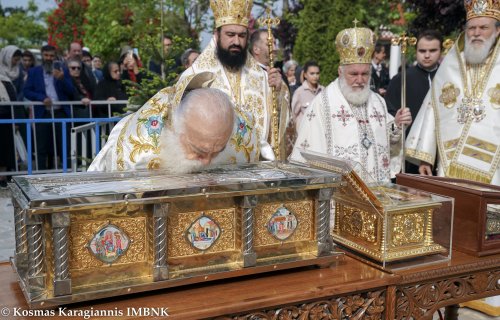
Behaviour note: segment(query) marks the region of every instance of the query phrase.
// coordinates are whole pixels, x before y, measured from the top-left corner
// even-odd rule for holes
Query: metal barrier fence
[[[124,114],[113,116],[112,111],[114,106],[126,105],[127,101],[92,101],[90,106],[85,106],[79,101],[60,101],[47,108],[45,118],[34,118],[34,111],[36,106],[45,106],[40,102],[0,102],[0,108],[10,108],[11,119],[0,119],[0,126],[11,126],[14,150],[6,150],[1,147],[0,152],[13,152],[5,157],[12,156],[11,160],[15,161],[15,169],[10,167],[11,171],[0,171],[0,176],[25,174],[62,172],[86,170],[91,161],[99,151],[115,123],[119,121]],[[51,155],[47,154],[47,161],[40,159],[40,149],[36,141],[48,142]],[[14,108],[25,108],[28,114],[28,118],[15,118]],[[65,106],[69,108],[71,117],[61,117],[61,109]],[[81,114],[81,110],[88,110],[88,117],[75,117],[75,115]],[[102,117],[97,118],[93,116],[96,112]],[[24,142],[26,150],[21,150]],[[22,138],[22,133],[26,134]],[[44,153],[48,152],[44,148]]]

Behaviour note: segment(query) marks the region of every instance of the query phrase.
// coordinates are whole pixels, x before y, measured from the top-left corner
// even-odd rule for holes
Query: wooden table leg
[[[455,305],[452,305],[445,307],[445,320],[458,320],[458,313],[459,305],[457,304],[453,304]]]
[[[395,319],[396,305],[396,287],[394,286],[388,286],[387,289],[386,293],[385,314],[386,315],[385,319],[388,320],[393,320]]]

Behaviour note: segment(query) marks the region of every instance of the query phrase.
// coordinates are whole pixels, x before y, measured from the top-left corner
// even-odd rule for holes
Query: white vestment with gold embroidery
[[[161,90],[136,112],[125,117],[118,122],[113,128],[106,143],[94,160],[87,171],[100,171],[104,172],[115,171],[126,171],[144,169],[157,169],[161,167],[160,151],[162,146],[160,137],[164,128],[168,128],[172,125],[168,122],[172,106],[177,106],[180,101],[182,91],[175,95],[175,89],[172,87],[168,87]]]
[[[239,72],[231,73],[225,69],[216,56],[216,42],[214,36],[210,43],[203,51],[191,67],[181,74],[181,80],[190,75],[206,71],[213,72],[216,76],[210,87],[219,89],[226,93],[234,104],[237,117],[237,124],[225,150],[214,159],[213,163],[240,163],[260,161],[261,147],[271,142],[270,133],[272,110],[272,98],[271,89],[268,84],[268,74],[260,67],[255,59],[249,54],[243,68]],[[289,103],[289,96],[288,89],[282,86],[281,91],[277,94],[279,110],[283,110],[280,121],[280,139],[284,145],[284,133],[287,124]]]
[[[462,35],[447,55],[436,74],[431,87],[413,124],[410,132],[406,141],[406,153],[408,157],[414,159],[417,164],[421,161],[433,164],[438,154],[438,175],[500,185],[500,173],[499,169],[500,153],[500,73],[499,41],[486,61],[484,65],[466,66],[461,48],[463,48]]]
[[[296,142],[290,160],[302,161],[300,150],[319,152],[347,160],[352,160],[360,163],[364,170],[360,172],[354,168],[364,181],[369,182],[374,180],[380,182],[389,182],[391,177],[400,171],[401,161],[400,134],[392,131],[394,119],[387,111],[385,101],[376,93],[370,91],[369,98],[365,106],[351,106],[344,97],[339,86],[339,79],[329,85],[319,95],[315,97],[310,106],[306,110]],[[391,153],[396,154],[391,158]]]

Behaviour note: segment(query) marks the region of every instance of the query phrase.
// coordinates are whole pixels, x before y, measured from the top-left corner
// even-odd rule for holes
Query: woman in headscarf
[[[68,69],[72,80],[73,87],[75,88],[72,99],[75,101],[80,101],[83,103],[80,105],[73,105],[73,117],[78,118],[90,118],[90,105],[92,97],[90,88],[85,86],[84,82],[81,77],[82,69],[82,65],[80,60],[74,58],[70,58],[67,62]]]
[[[22,51],[16,46],[9,45],[0,50],[0,101],[4,104],[0,106],[0,119],[21,119],[26,117],[23,106],[12,106],[4,103],[11,101],[17,101],[17,89],[14,84],[18,79],[20,75],[20,69],[19,65],[22,55]],[[0,124],[0,136],[2,139],[2,151],[0,154],[0,171],[11,171],[16,169],[16,155],[14,145],[14,134],[17,126],[10,124]],[[0,180],[6,181],[6,176],[0,176]]]
[[[103,73],[103,80],[99,82],[96,91],[96,95],[95,100],[106,100],[110,101],[123,100],[127,100],[128,98],[125,87],[121,80],[120,73],[120,69],[118,63],[114,62],[108,62],[104,67],[102,71]],[[124,108],[127,106],[119,104],[121,105],[111,105],[111,113],[124,113]],[[109,117],[108,110],[104,105],[100,105],[98,113],[101,117]]]

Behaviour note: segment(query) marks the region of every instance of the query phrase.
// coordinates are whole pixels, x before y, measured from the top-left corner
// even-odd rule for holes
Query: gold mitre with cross
[[[246,27],[248,27],[253,1],[251,0],[210,0],[210,5],[214,15],[216,28],[226,25],[240,25]]]
[[[464,5],[466,12],[466,20],[469,20],[473,18],[480,17],[488,17],[493,18],[500,21],[500,0],[465,0]]]
[[[346,29],[339,32],[336,38],[336,47],[340,57],[340,65],[357,64],[367,64],[371,63],[373,51],[375,47],[376,37],[372,30],[365,28],[359,28],[355,25],[359,22],[354,20],[355,27]]]

